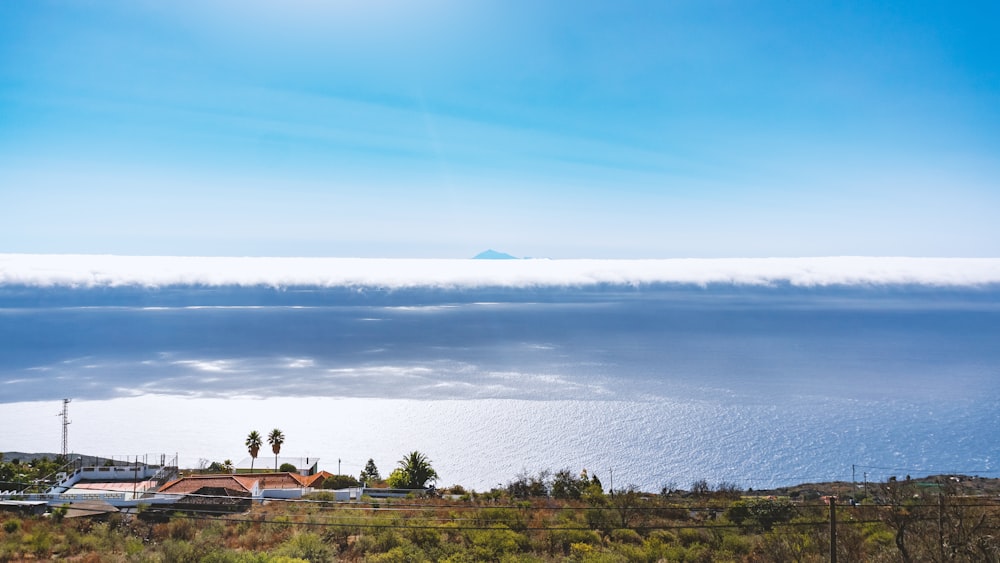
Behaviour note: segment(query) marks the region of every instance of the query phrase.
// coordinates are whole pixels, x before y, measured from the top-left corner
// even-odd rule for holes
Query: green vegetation
[[[820,562],[830,558],[830,506],[821,497],[806,501],[803,496],[735,495],[731,486],[700,487],[698,494],[666,486],[662,494],[646,493],[631,487],[605,492],[593,478],[564,471],[517,476],[508,486],[485,492],[464,491],[461,500],[451,496],[385,500],[374,503],[336,503],[328,491],[300,500],[270,501],[241,514],[165,513],[150,508],[135,515],[112,515],[107,521],[0,514],[0,562],[30,559],[69,559],[79,561],[180,561],[243,562],[340,561],[444,561],[629,562],[633,561]],[[836,553],[840,561],[896,562],[901,561],[1000,561],[1000,506],[995,493],[973,497],[975,483],[942,478],[936,483],[896,480],[872,488],[869,499],[856,505],[843,500],[837,507]]]
[[[0,452],[0,490],[10,490],[19,491],[26,490],[42,480],[50,479],[65,465],[67,460],[61,456],[55,456],[51,461],[47,456],[23,461],[17,458],[6,460]]]
[[[341,489],[360,486],[360,482],[352,476],[348,475],[332,475],[324,480],[322,484],[322,488],[327,489]]]
[[[245,441],[245,444],[251,457],[251,473],[253,470],[253,466],[262,445],[262,438],[258,431],[254,430],[249,433],[249,434]]]
[[[368,485],[380,482],[382,478],[373,459],[369,458],[359,477],[359,481]]]
[[[726,511],[726,515],[728,519],[745,530],[753,530],[767,532],[771,531],[776,523],[788,523],[794,515],[795,511],[794,507],[788,499],[762,498],[752,498],[744,500],[738,500],[729,505]]]
[[[233,462],[229,459],[227,459],[222,462],[214,461],[209,464],[204,470],[205,473],[233,473],[234,469]]]
[[[279,428],[275,428],[268,434],[268,442],[275,456],[275,471],[279,471],[278,462],[278,457],[281,447],[285,440],[285,436]]]
[[[428,485],[436,482],[438,475],[431,465],[431,461],[419,451],[412,451],[398,462],[399,466],[390,474],[386,481],[391,488],[412,489],[423,489]]]

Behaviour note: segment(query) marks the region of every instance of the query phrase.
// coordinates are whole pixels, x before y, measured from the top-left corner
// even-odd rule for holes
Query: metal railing
[[[5,500],[51,501],[54,500],[77,501],[84,500],[125,500],[127,494],[123,493],[93,493],[73,494],[31,493],[12,494],[10,495],[0,493],[0,499]]]

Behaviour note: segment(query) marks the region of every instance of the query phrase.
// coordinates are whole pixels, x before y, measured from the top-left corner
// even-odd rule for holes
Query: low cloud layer
[[[97,255],[46,255],[0,254],[0,285],[84,287],[114,287],[127,286],[160,287],[181,285],[290,287],[299,286],[332,287],[373,287],[391,289],[430,287],[451,288],[585,286],[603,284],[636,286],[655,283],[760,285],[787,284],[804,287],[846,285],[889,285],[970,286],[1000,284],[1000,258],[823,257],[799,258],[612,260],[500,260],[315,258],[210,257],[148,257]]]

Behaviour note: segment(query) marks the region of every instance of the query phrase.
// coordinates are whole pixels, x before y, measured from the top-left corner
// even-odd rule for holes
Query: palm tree
[[[423,454],[418,451],[413,451],[405,456],[399,463],[399,467],[407,477],[408,488],[423,489],[428,482],[433,483],[438,479],[438,475],[432,467],[429,459]]]
[[[278,455],[280,452],[281,446],[285,440],[285,436],[279,429],[275,428],[270,433],[268,437],[268,442],[271,446],[272,450],[275,455],[275,472],[278,472]]]
[[[251,473],[253,470],[254,460],[255,460],[262,445],[262,436],[255,430],[250,432],[245,442],[251,457]]]

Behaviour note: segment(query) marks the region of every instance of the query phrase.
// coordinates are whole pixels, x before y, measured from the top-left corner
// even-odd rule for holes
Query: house
[[[183,505],[194,505],[231,506],[233,510],[249,506],[250,501],[271,498],[298,498],[312,491],[308,483],[310,478],[294,473],[253,473],[232,475],[226,474],[196,475],[181,478],[166,484],[158,491],[158,495],[181,495],[182,497],[177,503]]]
[[[276,464],[274,456],[261,455],[254,459],[248,456],[235,465],[235,473],[241,473],[258,472],[270,470],[281,467],[282,465],[289,464],[295,467],[298,474],[306,476],[315,475],[318,471],[318,466],[319,458],[313,457],[296,457],[278,456]]]
[[[308,477],[295,473],[259,473],[240,475],[236,476],[245,480],[257,480],[261,497],[266,498],[298,498],[313,491],[307,484]]]
[[[41,515],[48,509],[48,502],[44,500],[22,500],[0,499],[0,511],[5,512],[12,512],[19,513],[23,515]]]
[[[311,475],[307,476],[306,481],[307,486],[315,489],[322,488],[325,480],[330,477],[335,475],[324,470]]]
[[[234,475],[199,475],[183,477],[167,483],[157,492],[161,494],[176,494],[195,495],[205,488],[224,491],[237,496],[259,496],[259,489],[256,481],[249,481],[241,479]]]

